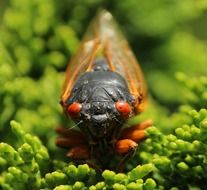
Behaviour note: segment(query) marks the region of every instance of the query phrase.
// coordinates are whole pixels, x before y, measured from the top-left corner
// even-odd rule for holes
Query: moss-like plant
[[[176,0],[167,2],[163,0],[151,1],[132,0],[124,1],[105,1],[101,0],[95,1],[91,0],[81,1],[31,0],[10,0],[0,4],[0,46],[0,189],[7,190],[41,189],[48,190],[52,189],[59,190],[85,189],[94,190],[109,189],[122,190],[139,190],[167,189],[176,190],[180,189],[199,190],[206,188],[207,172],[207,76],[206,64],[207,60],[206,51],[206,12],[207,4],[201,0],[188,0],[184,1]],[[76,49],[88,23],[99,8],[105,8],[112,12],[124,32],[140,62],[149,88],[149,105],[147,110],[142,114],[131,119],[128,124],[132,125],[149,118],[153,119],[154,125],[146,131],[147,139],[139,145],[134,157],[129,160],[123,173],[118,173],[108,170],[98,173],[87,165],[75,165],[66,157],[64,152],[55,146],[56,135],[54,129],[60,125],[69,127],[73,124],[66,119],[59,104],[59,99],[65,70],[69,59]]]

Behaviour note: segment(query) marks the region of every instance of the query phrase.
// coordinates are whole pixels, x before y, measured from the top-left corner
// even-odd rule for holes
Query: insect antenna
[[[71,130],[76,127],[82,123],[83,123],[83,120],[80,120],[80,121],[68,129]]]

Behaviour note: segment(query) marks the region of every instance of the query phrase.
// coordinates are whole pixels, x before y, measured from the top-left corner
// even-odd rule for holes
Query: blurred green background
[[[72,185],[74,189],[81,189],[83,183],[91,189],[101,189],[106,186],[117,190],[124,189],[128,182],[132,189],[141,184],[144,190],[156,188],[157,182],[157,189],[169,189],[173,190],[184,189],[197,190],[206,188],[207,158],[207,111],[204,109],[198,112],[202,108],[207,108],[207,0],[129,0],[125,1],[111,0],[27,0],[0,0],[0,142],[8,142],[0,144],[0,184],[5,189],[36,189],[41,188],[52,189],[59,185],[56,190],[66,190],[71,189],[68,185]],[[148,139],[142,143],[134,158],[130,160],[126,167],[129,173],[120,175],[110,171],[103,173],[102,178],[86,165],[80,166],[76,169],[74,165],[68,165],[68,161],[63,163],[65,152],[55,146],[55,127],[62,125],[68,127],[73,124],[65,117],[59,104],[61,88],[66,68],[71,56],[75,53],[83,35],[90,21],[100,8],[108,9],[115,18],[138,59],[147,82],[149,93],[149,106],[145,113],[130,120],[129,124],[135,124],[147,118],[152,118],[156,127],[149,128]],[[10,124],[10,120],[16,120],[22,125],[12,122],[12,134]],[[19,137],[18,141],[13,133]],[[136,168],[137,164],[143,165]],[[37,137],[41,139],[43,146]],[[97,183],[101,178],[102,182]],[[90,177],[95,179],[90,181]]]
[[[55,135],[54,128],[60,125],[69,126],[70,124],[63,114],[59,103],[59,99],[65,70],[72,54],[74,54],[85,31],[87,26],[98,10],[102,8],[109,10],[114,16],[120,26],[120,30],[124,33],[140,63],[147,81],[150,97],[150,102],[149,110],[144,117],[152,117],[164,132],[169,133],[173,124],[178,121],[175,118],[170,124],[166,116],[178,117],[173,113],[181,105],[190,101],[195,109],[206,107],[207,94],[202,95],[202,102],[198,97],[199,92],[195,94],[186,90],[185,85],[189,86],[186,81],[192,80],[190,84],[192,89],[196,89],[197,87],[193,77],[198,76],[206,76],[207,72],[207,0],[174,0],[170,1],[164,0],[145,1],[139,0],[131,0],[123,1],[113,0],[109,1],[99,0],[64,0],[60,1],[56,0],[9,0],[11,1],[1,0],[0,3],[0,140],[12,143],[14,140],[10,132],[9,122],[12,118],[18,121],[25,127],[25,131],[30,132],[39,136],[51,152],[58,152],[54,144]],[[137,121],[132,119],[132,123]]]

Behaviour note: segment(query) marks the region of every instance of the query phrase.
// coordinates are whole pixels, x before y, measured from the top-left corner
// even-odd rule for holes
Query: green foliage
[[[24,132],[21,127],[19,123],[13,121],[11,122],[12,132],[17,136],[16,144],[15,148],[6,143],[1,142],[0,147],[0,157],[2,161],[1,168],[2,173],[1,174],[0,183],[3,189],[28,189],[26,188],[35,189],[39,189],[42,185],[43,181],[42,181],[41,177],[50,167],[50,160],[48,152],[46,148],[42,144],[38,137],[32,135]]]
[[[205,108],[207,104],[207,77],[202,77],[204,76],[198,77],[189,77],[187,76],[183,73],[177,73],[176,78],[183,83],[186,89],[185,93],[183,95],[185,99],[185,103],[193,108],[198,110],[202,108]]]
[[[99,0],[73,1],[64,0],[60,2],[56,0],[11,0],[0,2],[0,13],[0,189],[7,190],[15,189],[19,190],[30,189],[80,190],[84,189],[95,190],[126,190],[139,190],[168,189],[172,190],[185,189],[206,189],[207,169],[207,76],[206,65],[207,61],[206,50],[207,29],[206,25],[207,5],[205,0],[166,1],[162,0],[150,1],[133,0],[123,1],[114,0],[110,1]],[[56,147],[54,142],[56,137],[54,130],[58,125],[71,126],[71,122],[66,119],[58,103],[65,70],[68,61],[77,48],[81,37],[85,31],[89,21],[100,8],[106,8],[112,12],[126,36],[140,62],[145,74],[150,94],[149,106],[145,113],[130,120],[128,124],[132,125],[149,118],[153,119],[155,125],[147,130],[147,139],[139,145],[138,150],[126,165],[126,170],[122,173],[106,170],[100,174],[85,164],[77,166],[67,160],[65,153]]]
[[[192,110],[187,114],[192,118],[192,122],[189,124],[184,124],[176,128],[173,134],[165,135],[156,128],[152,127],[147,130],[148,138],[143,145],[142,150],[143,150],[140,154],[140,158],[145,162],[150,160],[155,166],[157,170],[154,176],[157,182],[169,188],[173,186],[176,186],[181,189],[185,189],[189,186],[194,186],[198,185],[198,187],[205,188],[205,183],[203,182],[207,179],[206,172],[207,167],[206,162],[207,155],[206,154],[207,145],[206,142],[207,137],[206,132],[206,128],[207,110],[202,108],[199,112]]]
[[[12,147],[11,145],[2,142],[0,145],[0,172],[1,170],[0,184],[3,189],[43,189],[91,189],[139,189],[158,189],[175,187],[179,189],[187,188],[191,186],[196,187],[204,188],[207,178],[206,173],[207,167],[206,163],[207,155],[207,109],[202,109],[198,112],[194,110],[187,113],[192,120],[191,124],[185,124],[176,128],[173,134],[165,134],[155,127],[150,127],[147,131],[147,140],[141,144],[140,149],[135,156],[142,164],[137,166],[127,173],[116,173],[107,169],[102,173],[102,177],[86,164],[77,166],[60,161],[56,160],[52,161],[45,146],[41,142],[38,137],[25,132],[20,124],[14,121],[11,122],[12,133],[16,136],[16,144]]]
[[[90,168],[85,164],[77,167],[72,164],[68,164],[60,161],[52,161],[49,156],[47,148],[43,146],[39,138],[23,131],[22,126],[18,123],[12,120],[11,125],[12,131],[17,138],[15,148],[6,143],[0,143],[0,163],[1,161],[0,169],[1,171],[0,184],[3,189],[40,189],[45,188],[54,189],[100,189],[102,188],[125,189],[127,184],[132,189],[138,185],[146,188],[145,189],[155,188],[156,184],[153,179],[149,178],[145,181],[141,179],[153,170],[153,164],[146,164],[135,168],[126,175],[121,173],[116,174],[115,172],[106,170],[102,173],[103,181],[99,183],[95,170]]]

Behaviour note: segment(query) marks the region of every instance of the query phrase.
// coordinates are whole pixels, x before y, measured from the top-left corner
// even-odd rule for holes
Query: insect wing
[[[96,49],[95,51],[96,45],[96,39],[95,39],[92,37],[88,36],[88,37],[84,39],[82,43],[81,43],[77,53],[73,57],[70,62],[66,71],[66,74],[62,89],[62,92],[61,99],[63,103],[64,104],[69,96],[71,91],[73,87],[73,85],[79,75],[84,72],[88,69],[88,66],[92,56],[94,55],[95,57]]]
[[[142,72],[137,61],[128,44],[127,41],[118,29],[118,27],[112,16],[109,12],[105,11],[101,11],[95,18],[92,22],[86,34],[77,54],[73,58],[70,63],[67,69],[65,81],[63,86],[62,101],[65,102],[70,94],[70,92],[77,77],[82,73],[88,71],[92,68],[92,64],[95,58],[100,55],[106,58],[112,71],[116,72],[123,76],[127,82],[130,92],[135,98],[138,103],[141,97],[143,103],[135,105],[138,113],[143,110],[146,104],[146,96],[147,92],[145,83]]]
[[[118,28],[118,27],[111,14],[107,12],[105,12],[103,16],[100,17],[100,22],[101,36],[102,40],[105,45],[106,51],[111,59],[111,61],[116,72],[117,72],[122,75],[125,79],[128,85],[130,92],[135,98],[139,102],[140,97],[142,99],[141,104],[137,102],[137,112],[139,112],[143,111],[144,107],[146,106],[147,94],[147,90],[145,81],[140,67],[132,51],[129,46],[127,41]]]

